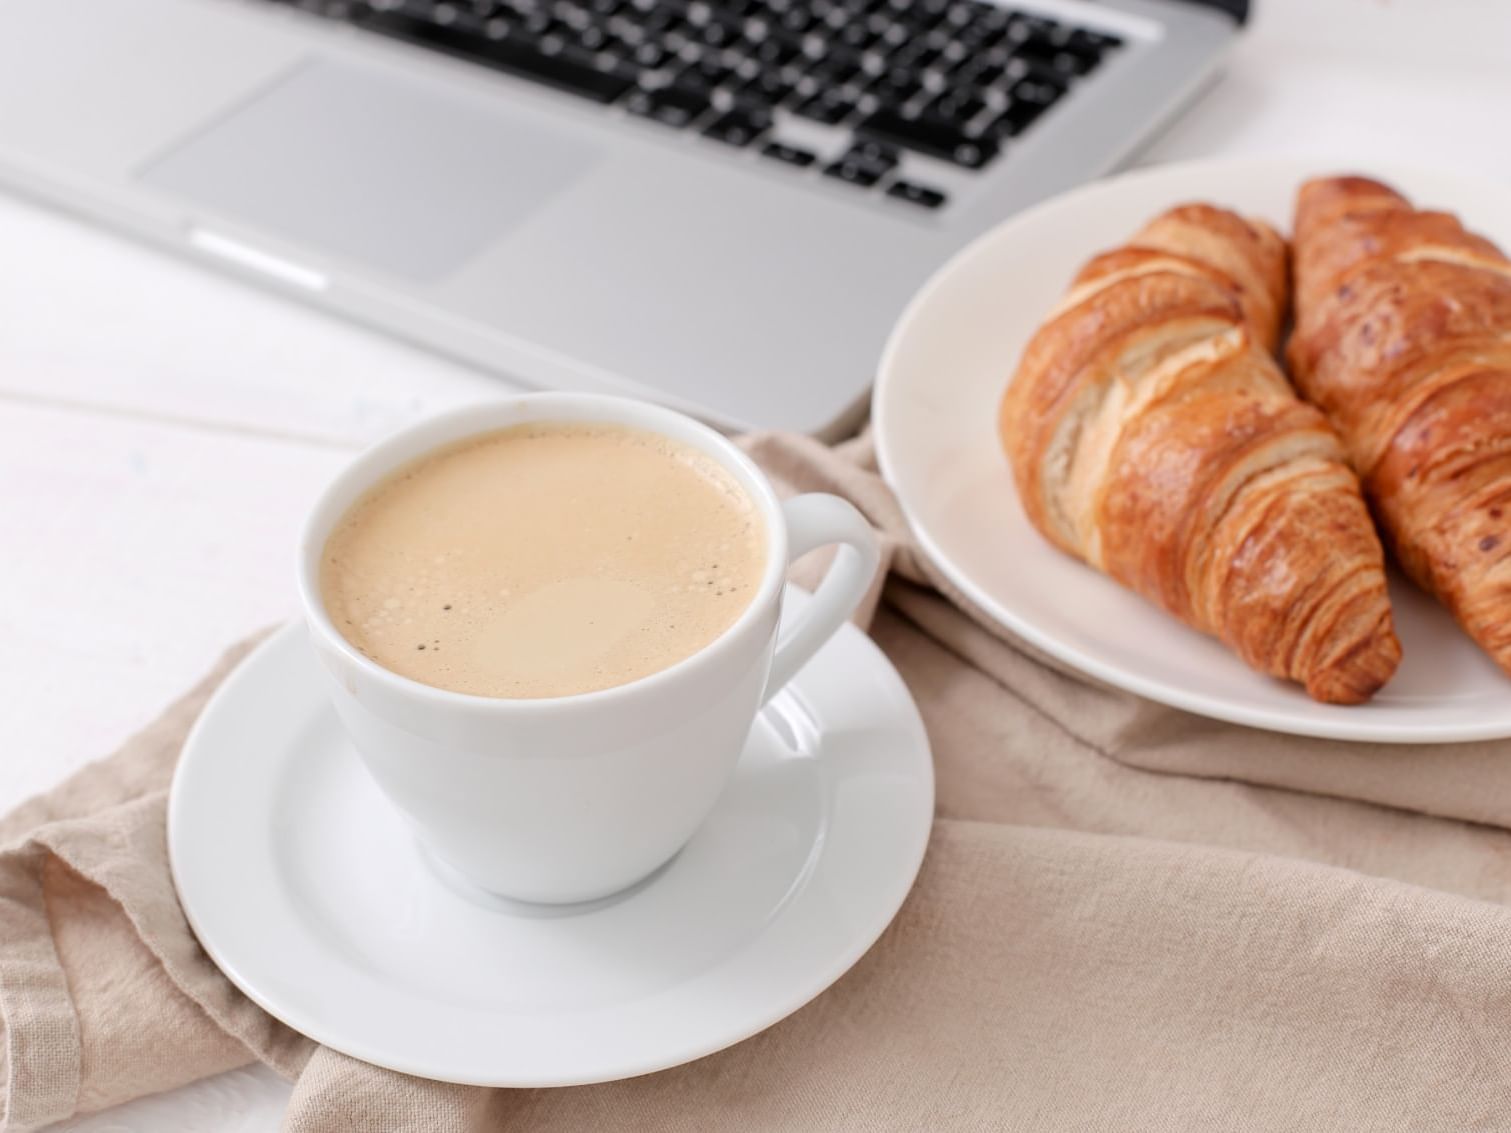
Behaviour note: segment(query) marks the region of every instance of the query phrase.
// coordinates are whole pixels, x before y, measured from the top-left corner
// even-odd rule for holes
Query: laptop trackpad
[[[259,230],[399,275],[424,280],[441,278],[511,229],[590,168],[598,151],[594,146],[523,123],[489,98],[437,87],[420,80],[323,60],[303,65],[264,92],[148,164],[139,178]]]

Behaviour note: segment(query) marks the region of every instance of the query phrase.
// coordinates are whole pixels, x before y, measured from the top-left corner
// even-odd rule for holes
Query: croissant
[[[1287,296],[1286,244],[1270,227],[1199,203],[1172,209],[1149,224],[1127,245],[1091,260],[1027,346],[1000,406],[999,431],[1026,515],[1046,538],[1199,630],[1216,636],[1256,670],[1302,683],[1314,699],[1339,703],[1362,703],[1390,678],[1401,658],[1384,579],[1383,552],[1340,441],[1321,413],[1297,398],[1272,355]]]
[[[1436,595],[1501,668],[1511,674],[1511,262],[1490,241],[1466,231],[1452,214],[1414,210],[1406,199],[1385,185],[1356,176],[1309,181],[1300,190],[1296,210],[1297,324],[1287,354],[1299,387],[1337,426],[1388,538],[1405,570],[1420,586]]]

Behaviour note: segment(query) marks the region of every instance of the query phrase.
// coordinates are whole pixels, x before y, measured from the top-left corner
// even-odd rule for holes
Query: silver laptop
[[[924,276],[972,236],[1026,205],[1110,168],[1202,85],[1243,20],[1247,0],[1029,0],[1009,6],[986,0],[173,0],[0,0],[0,182],[270,287],[537,386],[609,390],[651,397],[733,429],[781,427],[828,435],[857,423],[887,330]]]

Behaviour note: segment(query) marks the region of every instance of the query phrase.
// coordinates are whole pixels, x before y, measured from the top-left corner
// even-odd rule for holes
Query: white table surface
[[[421,414],[507,389],[507,384],[210,274],[29,204],[0,196],[0,546],[0,811],[110,750],[201,674],[230,641],[292,614],[291,544],[307,500],[356,447]],[[1487,0],[1258,0],[1257,18],[1233,55],[1224,80],[1138,157],[1138,164],[1211,155],[1304,153],[1330,168],[1405,157],[1511,183],[1511,148],[1503,143],[1511,110],[1511,4]],[[289,1088],[265,1069],[245,1069],[63,1126],[83,1132],[276,1129]]]

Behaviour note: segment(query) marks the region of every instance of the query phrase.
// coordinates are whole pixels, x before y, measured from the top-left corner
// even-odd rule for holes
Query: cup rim
[[[730,652],[781,591],[787,568],[786,530],[780,502],[766,475],[728,437],[680,412],[637,399],[603,394],[538,392],[479,401],[428,416],[393,431],[355,456],[324,486],[306,512],[298,542],[297,587],[306,624],[349,665],[391,691],[470,711],[541,714],[569,709],[609,706],[668,684],[715,657]],[[645,430],[691,445],[716,460],[739,481],[760,510],[766,530],[767,557],[758,589],[733,623],[706,645],[664,668],[616,686],[559,696],[522,698],[494,697],[442,688],[391,671],[360,652],[332,623],[320,594],[318,565],[333,525],[360,496],[397,469],[443,447],[520,424],[555,420],[595,422]],[[416,435],[434,432],[446,434],[418,452],[408,452]],[[345,507],[334,507],[338,496],[350,496]]]

